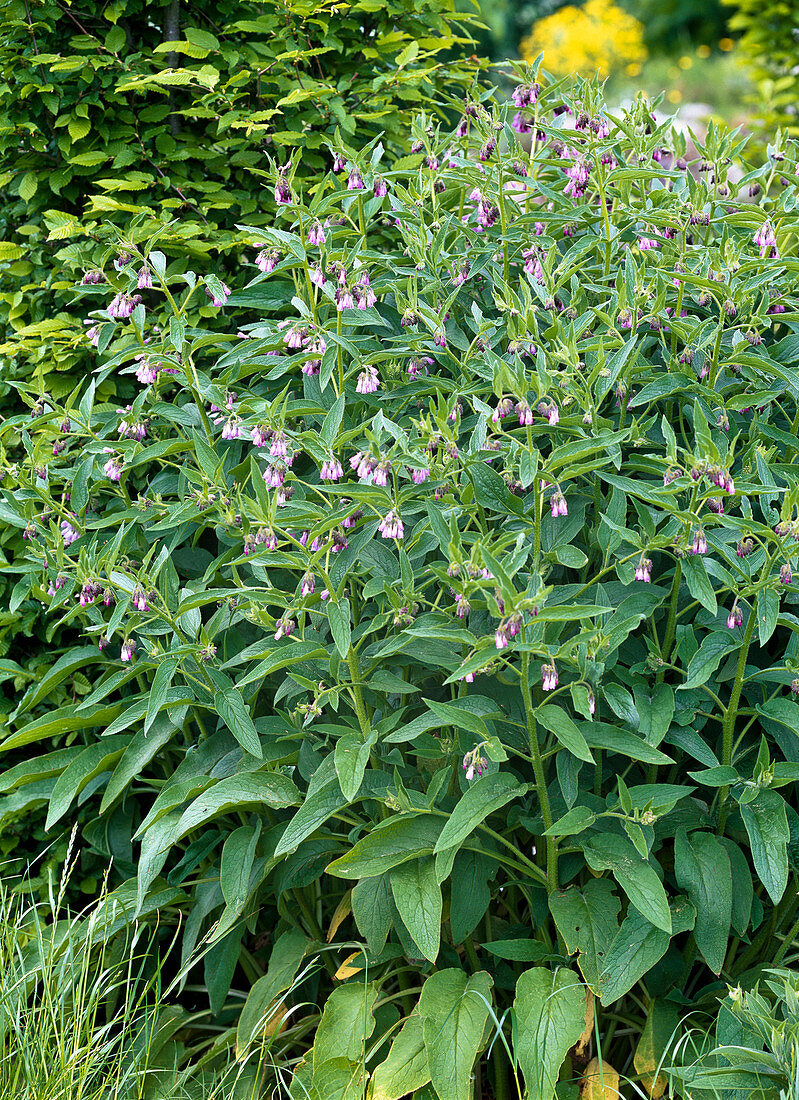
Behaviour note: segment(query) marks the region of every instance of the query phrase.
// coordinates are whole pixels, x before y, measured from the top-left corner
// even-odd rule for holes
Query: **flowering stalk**
[[[552,826],[552,816],[543,762],[537,731],[537,725],[531,695],[529,676],[530,655],[525,651],[522,655],[522,661],[520,681],[524,706],[529,746],[533,764],[535,784],[543,819],[545,832]],[[548,835],[545,839],[546,847],[546,870],[548,889],[550,893],[558,888],[558,867],[557,838]]]
[[[728,704],[724,713],[722,739],[722,765],[729,767],[732,763],[734,729],[738,711],[738,706],[742,689],[748,654],[757,617],[755,606],[751,606],[740,650],[735,679]],[[728,812],[727,803],[729,792],[729,785],[720,788],[717,833],[723,835]]]

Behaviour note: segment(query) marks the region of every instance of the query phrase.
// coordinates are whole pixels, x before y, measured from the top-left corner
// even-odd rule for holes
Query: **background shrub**
[[[773,138],[776,127],[785,127],[792,136],[799,133],[795,109],[798,82],[796,29],[799,25],[799,5],[793,0],[784,3],[771,0],[728,0],[734,10],[730,18],[730,28],[741,32],[740,48],[752,70],[752,74],[758,85],[758,95],[754,100],[757,122],[762,132]]]
[[[440,1100],[467,1096],[473,1064],[496,1028],[489,1079],[500,1098],[515,1073],[537,1100],[551,1097],[564,1059],[568,1079],[592,1064],[591,1013],[606,1062],[628,1076],[654,1076],[687,996],[700,1006],[771,958],[796,921],[796,779],[799,774],[794,565],[797,553],[796,427],[799,419],[792,183],[772,193],[773,165],[750,167],[738,199],[728,168],[743,146],[733,135],[712,128],[690,172],[680,137],[655,124],[645,100],[614,119],[594,85],[540,87],[526,70],[513,101],[469,102],[454,134],[418,128],[416,159],[393,161],[377,143],[355,152],[313,192],[299,174],[270,171],[280,211],[272,226],[241,227],[258,299],[222,332],[193,318],[204,300],[226,319],[235,302],[217,277],[187,271],[152,240],[125,246],[135,262],[108,268],[107,305],[90,313],[99,347],[92,378],[62,401],[21,385],[33,410],[2,428],[23,443],[0,513],[29,546],[15,591],[48,604],[51,622],[84,635],[27,690],[10,721],[3,786],[61,828],[80,806],[92,819],[85,834],[132,874],[119,891],[129,917],[160,911],[162,929],[181,912],[183,960],[201,943],[212,1012],[227,1023],[246,993],[238,1040],[244,1050],[259,1038],[258,1020],[292,983],[306,1024],[292,1095],[361,1096],[367,1083],[384,1098],[431,1086]],[[89,679],[88,695],[66,700],[75,671]],[[142,267],[154,284],[128,314]],[[116,402],[98,396],[113,376]],[[320,963],[295,984],[304,959]]]
[[[125,226],[135,242],[157,233],[164,253],[203,268],[211,249],[226,268],[237,263],[232,228],[243,219],[260,226],[272,218],[272,205],[264,182],[267,154],[276,147],[281,158],[301,149],[300,172],[309,180],[327,169],[337,130],[345,141],[367,141],[378,134],[394,150],[406,142],[411,114],[430,103],[433,91],[465,85],[468,14],[456,14],[451,0],[398,0],[377,4],[367,0],[343,6],[234,0],[186,5],[177,0],[156,4],[127,0],[79,13],[49,0],[11,0],[0,21],[0,133],[1,318],[9,336],[0,349],[8,369],[24,355],[24,377],[61,398],[73,387],[76,370],[84,364],[85,345],[72,309],[74,275],[91,250],[91,264],[102,269],[110,240],[107,225]],[[441,61],[445,54],[458,54],[458,64]]]

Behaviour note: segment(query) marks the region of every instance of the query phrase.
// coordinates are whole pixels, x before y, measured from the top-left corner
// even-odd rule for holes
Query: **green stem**
[[[681,559],[677,559],[673,578],[666,632],[661,650],[661,657],[664,662],[668,661],[676,632],[677,607],[682,571],[682,564]],[[661,669],[658,674],[658,682],[662,681],[666,669]]]
[[[529,682],[529,672],[530,654],[525,652],[522,657],[521,687],[526,719],[529,745],[532,758],[535,781],[545,829],[548,830],[552,824],[552,816],[538,735]],[[547,836],[545,840],[546,844],[546,870],[548,890],[551,894],[558,887],[557,846],[557,838]]]
[[[338,339],[337,346],[338,382],[338,395],[344,392],[343,350],[340,342],[342,323],[342,311],[337,311],[337,326],[336,330]]]
[[[362,734],[366,738],[370,734],[371,726],[364,702],[361,687],[361,674],[355,649],[350,645],[347,657],[352,683],[352,691],[355,708]]]
[[[735,678],[729,702],[724,714],[722,750],[722,764],[730,767],[732,762],[734,729],[738,711],[738,706],[742,689],[747,658],[757,616],[756,605],[754,601],[748,619],[739,655]],[[729,786],[723,786],[720,791],[719,802],[718,835],[723,835],[727,814],[727,801],[729,793]]]

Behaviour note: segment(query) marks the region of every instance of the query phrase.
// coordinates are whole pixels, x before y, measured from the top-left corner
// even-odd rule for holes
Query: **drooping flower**
[[[776,237],[773,228],[767,220],[756,232],[753,237],[753,241],[759,248],[761,257],[777,258],[778,254]]]
[[[62,520],[60,524],[60,533],[65,546],[69,546],[80,537],[80,534],[70,522],[66,520]]]
[[[325,243],[327,238],[322,225],[319,221],[315,221],[308,230],[307,239],[307,243],[312,246],[320,246]]]
[[[149,267],[143,265],[138,274],[137,285],[137,289],[152,289],[153,285],[152,278],[152,273]]]
[[[551,517],[562,517],[568,515],[568,510],[566,498],[560,489],[557,489],[550,499]]]
[[[137,648],[137,643],[135,639],[129,638],[124,639],[121,647],[120,658],[122,662],[130,663]]]
[[[274,270],[278,263],[281,255],[277,249],[268,247],[260,250],[257,254],[255,260],[255,265],[264,273],[270,273]]]
[[[646,557],[642,556],[635,571],[634,579],[637,581],[646,582],[646,583],[651,582],[651,577],[652,561]]]
[[[363,394],[369,394],[375,392],[379,389],[380,382],[378,373],[376,367],[369,365],[364,367],[363,371],[359,374],[356,386],[356,392]]]
[[[224,283],[220,282],[220,289],[213,291],[206,285],[205,292],[211,301],[211,305],[215,308],[221,308],[225,305],[232,292],[228,286]]]
[[[109,479],[116,482],[120,481],[121,475],[123,468],[123,463],[121,457],[112,454],[104,465],[104,472]]]
[[[388,539],[402,539],[404,536],[404,526],[400,517],[393,509],[380,522],[379,529],[383,538]]]
[[[278,642],[283,636],[288,637],[293,633],[296,624],[290,617],[284,616],[277,620],[276,625],[277,628],[273,638]]]
[[[320,480],[333,482],[339,480],[343,475],[343,469],[340,462],[334,456],[330,456],[322,465],[320,472]]]
[[[276,183],[274,191],[274,198],[277,205],[288,205],[292,203],[293,199],[291,188],[285,177],[280,176]]]
[[[551,691],[556,689],[558,685],[558,674],[554,662],[542,664],[542,687],[544,691]]]
[[[727,618],[726,625],[728,629],[734,629],[742,625],[743,617],[741,609],[736,602],[733,606]]]
[[[692,555],[702,555],[708,553],[708,546],[705,534],[703,529],[700,527],[694,532],[691,550]]]
[[[315,590],[315,579],[314,574],[309,572],[304,575],[301,586],[301,596],[305,597],[314,594]]]

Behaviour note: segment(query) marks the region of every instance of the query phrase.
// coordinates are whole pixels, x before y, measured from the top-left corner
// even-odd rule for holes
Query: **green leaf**
[[[398,912],[409,933],[425,957],[434,963],[439,952],[442,911],[442,900],[441,889],[436,876],[435,861],[431,855],[395,866],[390,873],[390,884]]]
[[[61,819],[77,796],[90,781],[103,772],[108,771],[119,759],[130,742],[130,736],[125,734],[105,738],[85,748],[77,758],[71,762],[58,778],[51,794],[45,828],[48,830]]]
[[[424,1039],[424,1024],[420,1015],[415,1011],[406,1020],[393,1042],[388,1057],[375,1068],[371,1087],[370,1100],[401,1100],[424,1086],[431,1079]]]
[[[487,882],[495,875],[498,864],[481,853],[461,849],[456,855],[450,877],[451,900],[450,909],[450,924],[453,942],[458,945],[475,929],[485,913],[491,900],[491,891]]]
[[[775,905],[781,900],[787,885],[788,873],[787,846],[790,835],[787,820],[786,805],[782,797],[774,790],[763,788],[752,802],[740,805],[740,812],[749,837],[752,857],[757,874]]]
[[[568,1052],[581,1036],[585,1025],[586,1007],[585,988],[574,973],[566,968],[553,972],[543,967],[534,967],[521,974],[517,982],[513,1011],[513,1031],[514,1047],[529,1095],[537,1100],[553,1100],[561,1066]]]
[[[729,653],[740,648],[740,640],[729,631],[723,632],[715,632],[705,635],[698,649],[689,662],[687,672],[687,678],[683,684],[679,685],[678,690],[689,690],[704,684],[715,672],[724,657]]]
[[[180,662],[178,657],[167,657],[159,664],[152,682],[149,694],[144,726],[145,733],[149,732],[160,710],[166,704],[168,691]]]
[[[47,671],[39,682],[32,684],[9,719],[13,721],[43,700],[56,687],[70,676],[79,671],[85,671],[88,665],[97,663],[108,664],[95,646],[87,646],[70,650],[56,661]]]
[[[300,809],[296,812],[286,828],[274,851],[274,856],[279,857],[293,851],[326,820],[344,806],[348,800],[341,792],[339,781],[335,777],[308,795]]]
[[[747,859],[738,844],[726,837],[721,837],[721,842],[724,846],[730,863],[732,882],[732,909],[731,916],[732,926],[738,936],[742,938],[746,935],[751,916],[753,897],[753,889],[752,876]]]
[[[362,879],[353,887],[351,898],[354,919],[360,933],[364,937],[371,952],[377,954],[383,949],[393,922],[393,910],[389,874],[384,874]]]
[[[604,965],[599,974],[599,994],[602,1005],[610,1005],[627,992],[662,958],[669,946],[670,935],[648,922],[637,910],[631,908],[612,942],[605,947]],[[672,905],[671,913],[673,934],[687,930],[693,926],[695,912],[691,903],[685,898]]]
[[[27,203],[31,200],[36,193],[38,188],[38,180],[35,172],[30,171],[23,176],[20,182],[18,192],[20,198]]]
[[[332,448],[336,440],[343,416],[345,405],[345,395],[343,392],[335,401],[326,415],[319,434],[322,445],[328,450]]]
[[[549,907],[556,925],[570,954],[578,953],[578,964],[586,982],[595,994],[599,994],[599,974],[604,966],[604,957],[608,946],[618,932],[618,920],[621,904],[616,896],[613,883],[607,878],[589,879],[581,889],[573,886],[563,891],[555,891],[549,895]]]
[[[725,958],[732,916],[732,877],[729,858],[723,845],[715,835],[708,832],[698,831],[688,834],[685,828],[679,828],[675,837],[674,871],[678,886],[685,891],[696,910],[694,933],[697,946],[713,973],[720,974]]]
[[[633,845],[626,837],[603,832],[582,841],[582,847],[589,865],[593,871],[610,870],[635,908],[653,924],[669,935],[671,934],[671,920],[668,900],[662,883],[652,866],[642,858]]]
[[[266,806],[276,810],[299,804],[300,798],[297,788],[289,777],[279,772],[232,775],[221,780],[198,796],[186,809],[181,817],[175,843],[194,828],[222,814],[244,810],[254,807],[261,809]]]
[[[604,722],[592,721],[579,723],[579,727],[588,745],[592,748],[600,748],[612,753],[619,753],[634,760],[654,764],[674,764],[673,759],[627,730]]]
[[[315,1074],[321,1064],[332,1059],[345,1058],[353,1063],[365,1059],[365,1045],[374,1030],[375,1022],[372,1012],[378,993],[377,983],[364,984],[359,982],[338,987],[331,992],[327,998],[313,1044],[313,1065]]]
[[[470,1079],[476,1057],[481,1047],[486,1022],[488,1018],[492,980],[484,970],[468,976],[461,969],[446,969],[430,975],[423,985],[418,1010],[422,1021],[431,1079],[439,1100],[462,1100],[470,1094]]]
[[[238,1057],[258,1040],[264,1027],[268,1022],[267,1012],[282,992],[290,989],[309,944],[305,935],[296,927],[282,933],[276,940],[270,956],[267,972],[253,984],[239,1018],[236,1035],[236,1051]]]
[[[526,784],[520,784],[517,778],[505,773],[494,773],[482,777],[472,784],[461,797],[443,828],[435,846],[436,853],[458,846],[490,814],[526,792],[528,788]]]
[[[776,591],[770,588],[760,589],[757,598],[757,621],[760,646],[765,646],[776,629],[779,612],[779,597]]]
[[[218,691],[214,697],[214,704],[222,720],[242,747],[254,757],[261,759],[263,755],[260,740],[246,704],[240,691],[237,687],[231,686],[222,691]]]
[[[350,648],[351,640],[351,617],[349,600],[344,598],[335,603],[331,603],[328,608],[328,618],[334,643],[339,654],[342,658],[346,658]]]
[[[147,734],[144,730],[139,730],[132,738],[115,768],[104,794],[100,807],[102,815],[128,787],[130,783],[172,738],[176,726],[163,714]]]
[[[548,703],[537,708],[535,715],[536,720],[547,730],[555,735],[560,744],[580,760],[591,764],[595,762],[585,739],[577,726],[562,708]]]
[[[561,818],[545,831],[544,835],[558,837],[579,834],[594,823],[597,816],[586,806],[576,805]]]
[[[337,739],[334,753],[335,767],[341,790],[348,802],[352,802],[358,794],[371,751],[377,740],[377,735],[374,731],[364,743],[357,735],[343,735]]]
[[[498,958],[518,962],[540,962],[550,954],[550,949],[539,940],[528,938],[508,938],[495,941],[483,942],[482,948]]]
[[[426,814],[398,814],[380,824],[360,840],[348,853],[332,862],[327,868],[328,873],[341,878],[366,878],[376,876],[400,864],[423,855],[431,854],[442,827],[442,819]]]
[[[259,825],[243,825],[228,835],[223,846],[220,867],[220,885],[227,907],[237,914],[242,911],[247,900],[249,891],[249,884],[257,843],[261,830]]]
[[[683,573],[690,595],[712,614],[717,614],[717,602],[714,590],[706,570],[704,561],[701,555],[688,555],[682,560]]]

